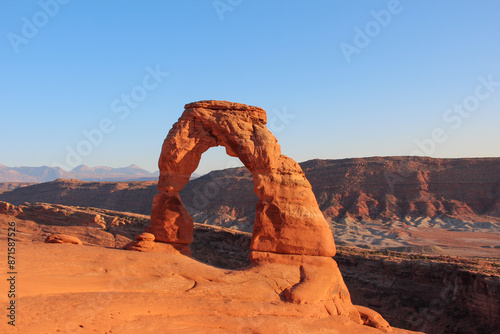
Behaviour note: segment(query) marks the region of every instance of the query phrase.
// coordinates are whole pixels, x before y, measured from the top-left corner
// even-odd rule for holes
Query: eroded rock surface
[[[169,244],[188,245],[193,241],[193,220],[182,203],[179,193],[187,183],[198,166],[202,154],[211,147],[224,146],[228,155],[239,158],[252,175],[255,193],[258,198],[255,213],[255,220],[250,248],[252,252],[249,258],[253,265],[252,270],[275,282],[274,291],[291,304],[321,305],[329,316],[343,316],[358,324],[363,324],[360,314],[351,302],[350,296],[336,262],[331,258],[336,252],[331,230],[319,208],[311,186],[298,163],[282,154],[276,139],[266,127],[266,112],[261,108],[223,101],[202,101],[186,105],[184,113],[173,126],[163,144],[159,162],[160,174],[158,188],[161,192],[155,196],[152,208],[150,232],[155,235],[155,240]],[[156,242],[136,241],[127,246],[135,251],[139,244],[144,244],[143,249]],[[373,327],[381,322],[364,322]],[[286,279],[285,273],[294,273]]]
[[[196,170],[202,154],[211,147],[224,146],[228,155],[239,158],[252,174],[255,192],[259,198],[256,209],[251,249],[255,251],[318,256],[335,256],[335,246],[331,232],[318,206],[310,185],[298,163],[282,154],[277,140],[267,128],[265,110],[257,107],[223,101],[201,101],[185,105],[185,112],[173,126],[164,142],[159,162],[160,174],[158,188],[162,193],[155,197],[152,211],[151,230],[157,241],[188,244],[192,242],[192,220],[183,205],[178,194],[188,182],[192,173]]]
[[[81,240],[76,237],[70,235],[62,234],[54,234],[49,236],[45,239],[45,243],[51,243],[70,244],[81,245],[83,244]]]

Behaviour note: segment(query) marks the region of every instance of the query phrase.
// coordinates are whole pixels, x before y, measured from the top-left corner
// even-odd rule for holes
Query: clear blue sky
[[[281,144],[283,153],[300,162],[309,159],[421,154],[436,157],[463,157],[500,156],[500,1],[332,1],[225,0],[169,1],[92,1],[62,0],[22,1],[6,0],[0,2],[0,89],[1,133],[0,164],[11,166],[35,166],[59,164],[74,168],[77,163],[118,167],[136,164],[151,171],[155,170],[162,143],[168,131],[181,114],[186,103],[207,99],[221,99],[264,107],[273,122],[269,127]],[[224,168],[235,162],[220,149],[212,149],[203,156],[200,172]],[[94,135],[92,144],[84,135],[84,130]],[[91,131],[101,126],[102,137]],[[71,149],[79,155],[67,157]],[[134,96],[126,102],[122,96]]]

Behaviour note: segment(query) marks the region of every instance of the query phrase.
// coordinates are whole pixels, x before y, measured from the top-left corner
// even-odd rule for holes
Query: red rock
[[[169,243],[155,242],[147,240],[136,241],[131,242],[124,246],[124,249],[128,250],[144,252],[155,253],[176,254],[181,255],[191,256],[191,251],[189,246],[184,244],[177,244]]]
[[[159,162],[160,174],[158,188],[163,193],[156,196],[152,209],[151,232],[161,241],[187,244],[193,240],[188,237],[192,234],[192,220],[183,206],[178,194],[188,182],[192,173],[196,170],[202,154],[211,147],[224,146],[228,155],[238,157],[253,175],[254,189],[259,199],[256,209],[256,216],[251,246],[251,250],[290,254],[301,254],[323,256],[335,256],[335,246],[331,231],[320,210],[309,183],[299,165],[293,160],[281,154],[281,149],[272,133],[266,127],[266,112],[261,108],[223,101],[201,101],[186,105],[184,113],[173,126],[163,144]]]
[[[155,240],[160,241],[173,243],[188,244],[192,243],[193,239],[193,220],[183,205],[179,195],[177,192],[163,192],[156,195],[153,201],[150,232],[155,236]]]
[[[265,267],[276,265],[289,267],[281,270],[283,272],[290,271],[290,267],[300,271],[300,281],[293,283],[283,290],[283,295],[288,302],[299,304],[324,304],[328,312],[332,316],[343,315],[360,324],[362,321],[358,312],[353,305],[351,301],[350,294],[344,282],[337,264],[332,258],[328,257],[301,255],[291,255],[252,251],[250,255],[251,262],[256,266],[263,266],[267,272],[274,272]]]
[[[0,214],[3,214],[11,216],[15,216],[22,212],[22,210],[18,207],[10,203],[6,202],[0,201]]]
[[[81,240],[73,236],[62,234],[54,234],[49,236],[45,239],[45,243],[52,243],[71,244],[81,245],[83,244]]]
[[[363,306],[355,305],[355,307],[360,314],[363,324],[372,327],[379,329],[385,332],[391,332],[392,330],[389,324],[380,314],[373,310]]]
[[[144,232],[140,234],[136,236],[135,235],[135,240],[140,241],[154,241],[155,239],[155,238],[154,234],[146,232]]]

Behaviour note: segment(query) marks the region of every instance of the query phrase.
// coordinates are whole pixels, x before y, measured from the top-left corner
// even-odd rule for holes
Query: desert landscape
[[[311,185],[320,208],[333,232],[338,245],[360,247],[366,249],[387,249],[393,251],[414,252],[434,255],[500,257],[500,190],[499,186],[500,158],[454,159],[440,159],[420,157],[375,157],[367,158],[335,160],[312,160],[300,164]],[[1,187],[0,200],[14,204],[42,202],[72,206],[85,206],[150,215],[153,198],[158,193],[156,181],[109,182],[85,182],[77,180],[59,179],[51,182],[35,184],[17,183],[3,183]],[[252,176],[245,167],[214,171],[190,181],[180,193],[183,203],[195,222],[229,228],[245,232],[252,232],[258,198],[253,191]]]
[[[370,1],[255,1],[233,0],[179,1],[94,1],[38,0],[34,1],[0,1],[1,72],[0,191],[0,282],[1,334],[100,333],[219,334],[500,334],[500,84],[499,1],[374,0]]]
[[[313,160],[299,164],[279,154],[279,146],[265,127],[265,111],[259,108],[221,101],[203,101],[186,105],[186,110],[165,141],[160,159],[159,181],[97,182],[59,179],[45,183],[3,183],[0,188],[0,221],[4,242],[15,242],[15,280],[4,282],[6,290],[15,286],[16,330],[21,333],[92,332],[112,333],[153,332],[176,333],[411,333],[497,333],[500,325],[500,219],[499,181],[500,159],[438,159],[411,157],[382,157],[336,160]],[[191,178],[203,151],[222,144],[228,153],[239,157],[247,167],[215,171],[201,177]],[[260,140],[260,153],[248,154],[245,146]],[[15,231],[15,241],[6,237],[9,231]],[[2,302],[7,304],[13,299],[3,296]],[[5,330],[12,330],[12,324],[4,323]],[[255,179],[263,183],[253,190]],[[254,127],[246,127],[244,122],[254,122]]]

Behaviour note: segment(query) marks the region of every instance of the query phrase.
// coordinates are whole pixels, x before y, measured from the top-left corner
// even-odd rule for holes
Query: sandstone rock
[[[15,206],[9,203],[5,203],[2,207],[9,208],[6,213],[0,213],[6,220],[11,221],[11,216],[23,221],[34,231],[20,234],[18,238],[39,242],[43,242],[46,235],[55,234],[61,234],[70,235],[77,238],[86,244],[99,245],[107,247],[116,247],[120,248],[135,238],[133,237],[144,231],[145,226],[149,225],[150,220],[148,216],[141,215],[94,208],[70,207],[56,204],[38,203]],[[2,204],[0,201],[0,208]]]
[[[351,303],[350,295],[339,270],[337,264],[332,258],[326,257],[302,255],[291,255],[252,251],[250,255],[250,259],[254,266],[263,267],[266,275],[278,271],[283,276],[285,272],[290,272],[295,271],[299,273],[300,279],[282,290],[281,294],[286,301],[297,304],[323,304],[330,315],[335,316],[341,315],[349,318],[353,321],[360,324],[362,323],[359,313]],[[276,270],[268,269],[273,266],[279,266],[284,269]]]
[[[161,193],[156,195],[152,205],[151,223],[149,231],[155,235],[156,240],[173,244],[182,244],[186,248],[193,240],[193,221],[181,201],[179,193],[184,187],[197,167],[203,153],[211,147],[223,145],[228,155],[238,157],[252,174],[255,193],[258,197],[253,233],[250,248],[252,252],[250,258],[254,269],[264,268],[264,275],[273,276],[274,282],[281,281],[290,286],[286,287],[276,283],[275,291],[284,296],[289,303],[323,305],[331,316],[343,315],[358,323],[362,323],[359,313],[352,304],[349,293],[336,263],[331,257],[335,254],[335,246],[331,230],[319,208],[310,185],[298,163],[282,154],[276,139],[265,126],[266,116],[264,109],[223,101],[203,101],[186,105],[184,113],[173,126],[163,144],[159,162],[160,173],[158,187]],[[126,249],[144,251],[154,251],[158,243],[140,240],[127,244]],[[286,270],[292,281],[283,280],[283,272],[277,266]]]
[[[154,241],[155,239],[155,238],[154,234],[146,232],[143,232],[135,237],[135,240],[140,241]]]
[[[14,216],[18,214],[22,211],[19,207],[16,206],[6,202],[0,201],[0,214],[6,214],[4,215]]]
[[[52,234],[54,235],[49,235],[45,240],[46,243],[52,243],[71,244],[81,245],[83,244],[81,240],[73,236],[62,234]]]
[[[497,262],[451,257],[428,257],[417,259],[410,255],[374,252],[342,247],[335,257],[349,291],[353,303],[368,306],[384,316],[392,326],[428,332],[447,332],[454,331],[473,332],[479,328],[485,333],[493,333],[500,325],[500,280]],[[223,268],[224,276],[236,284],[232,291],[253,291],[248,295],[254,302],[255,290],[245,289],[228,274],[229,269],[241,269],[234,272],[243,274],[257,270],[261,270],[263,277],[272,285],[275,280],[280,283],[279,288],[272,286],[285,300],[284,291],[300,282],[300,264],[307,263],[307,258],[322,259],[324,257],[309,257],[258,252],[258,256],[252,255],[255,266],[242,270],[249,265],[248,250],[251,234],[234,230],[195,223],[194,242],[190,245],[193,250],[193,258],[205,263],[199,265],[207,268],[205,264]],[[121,248],[149,225],[149,217],[126,212],[96,209],[105,220],[111,222],[116,221],[119,233],[115,235],[116,244],[111,243],[113,235],[93,227],[79,226],[80,221],[75,220],[69,225],[47,225],[37,222],[40,217],[45,221],[60,221],[58,215],[66,214],[70,210],[52,210],[49,217],[46,208],[36,205],[14,207],[15,211],[22,210],[30,213],[29,218],[16,218],[17,239],[23,242],[23,255],[30,246],[43,247],[44,233],[65,234],[78,237],[86,244],[98,245],[102,247],[71,247],[73,252],[78,252],[79,259],[87,258],[89,250],[97,252],[112,252],[111,248]],[[333,298],[324,302],[295,304],[290,302],[286,307],[321,307],[336,321],[341,321],[345,317],[332,317],[343,313],[336,305],[337,301]],[[9,222],[13,220],[11,215],[0,214],[0,228],[7,230]],[[109,239],[100,236],[92,239],[88,238],[90,232],[109,235]],[[438,261],[428,270],[422,270],[420,263],[428,263]],[[277,268],[275,275],[270,275],[266,262]],[[47,265],[28,257],[33,263],[50,271]],[[111,262],[119,268],[125,268],[115,260],[119,252],[114,254]],[[155,262],[147,255],[143,261],[151,265]],[[67,248],[54,247],[54,251],[66,253]],[[130,255],[123,254],[123,258],[130,263]],[[49,264],[64,266],[59,260]],[[277,300],[276,308],[285,306]],[[428,316],[438,312],[438,318]],[[369,333],[372,328],[367,328],[363,333]],[[286,276],[286,272],[293,272],[292,276]],[[73,207],[73,211],[85,209]],[[285,257],[295,260],[286,262]],[[51,272],[50,277],[59,276]],[[89,265],[94,268],[95,262]],[[59,259],[54,252],[53,257]]]
[[[159,162],[160,174],[158,188],[162,193],[156,196],[152,207],[151,231],[159,241],[189,244],[192,240],[192,220],[182,204],[178,193],[186,185],[199,163],[202,154],[211,147],[224,146],[228,155],[238,157],[253,175],[254,189],[259,199],[256,209],[254,228],[251,249],[256,251],[324,256],[334,256],[335,246],[331,231],[319,208],[309,183],[299,165],[293,160],[281,154],[281,149],[276,139],[266,127],[266,113],[262,108],[224,101],[201,101],[185,105],[185,112],[173,126],[163,144]]]
[[[385,332],[391,332],[392,330],[389,324],[380,314],[375,311],[363,306],[356,305],[355,307],[360,314],[363,324],[372,327],[379,329]]]
[[[177,192],[161,192],[155,196],[153,203],[150,232],[154,235],[156,240],[159,241],[175,243],[188,244],[192,243],[193,239],[193,220],[183,205],[179,195]]]
[[[173,254],[191,256],[191,251],[189,246],[184,244],[179,244],[156,242],[148,240],[137,240],[131,242],[124,246],[124,249],[143,252],[158,253]]]

